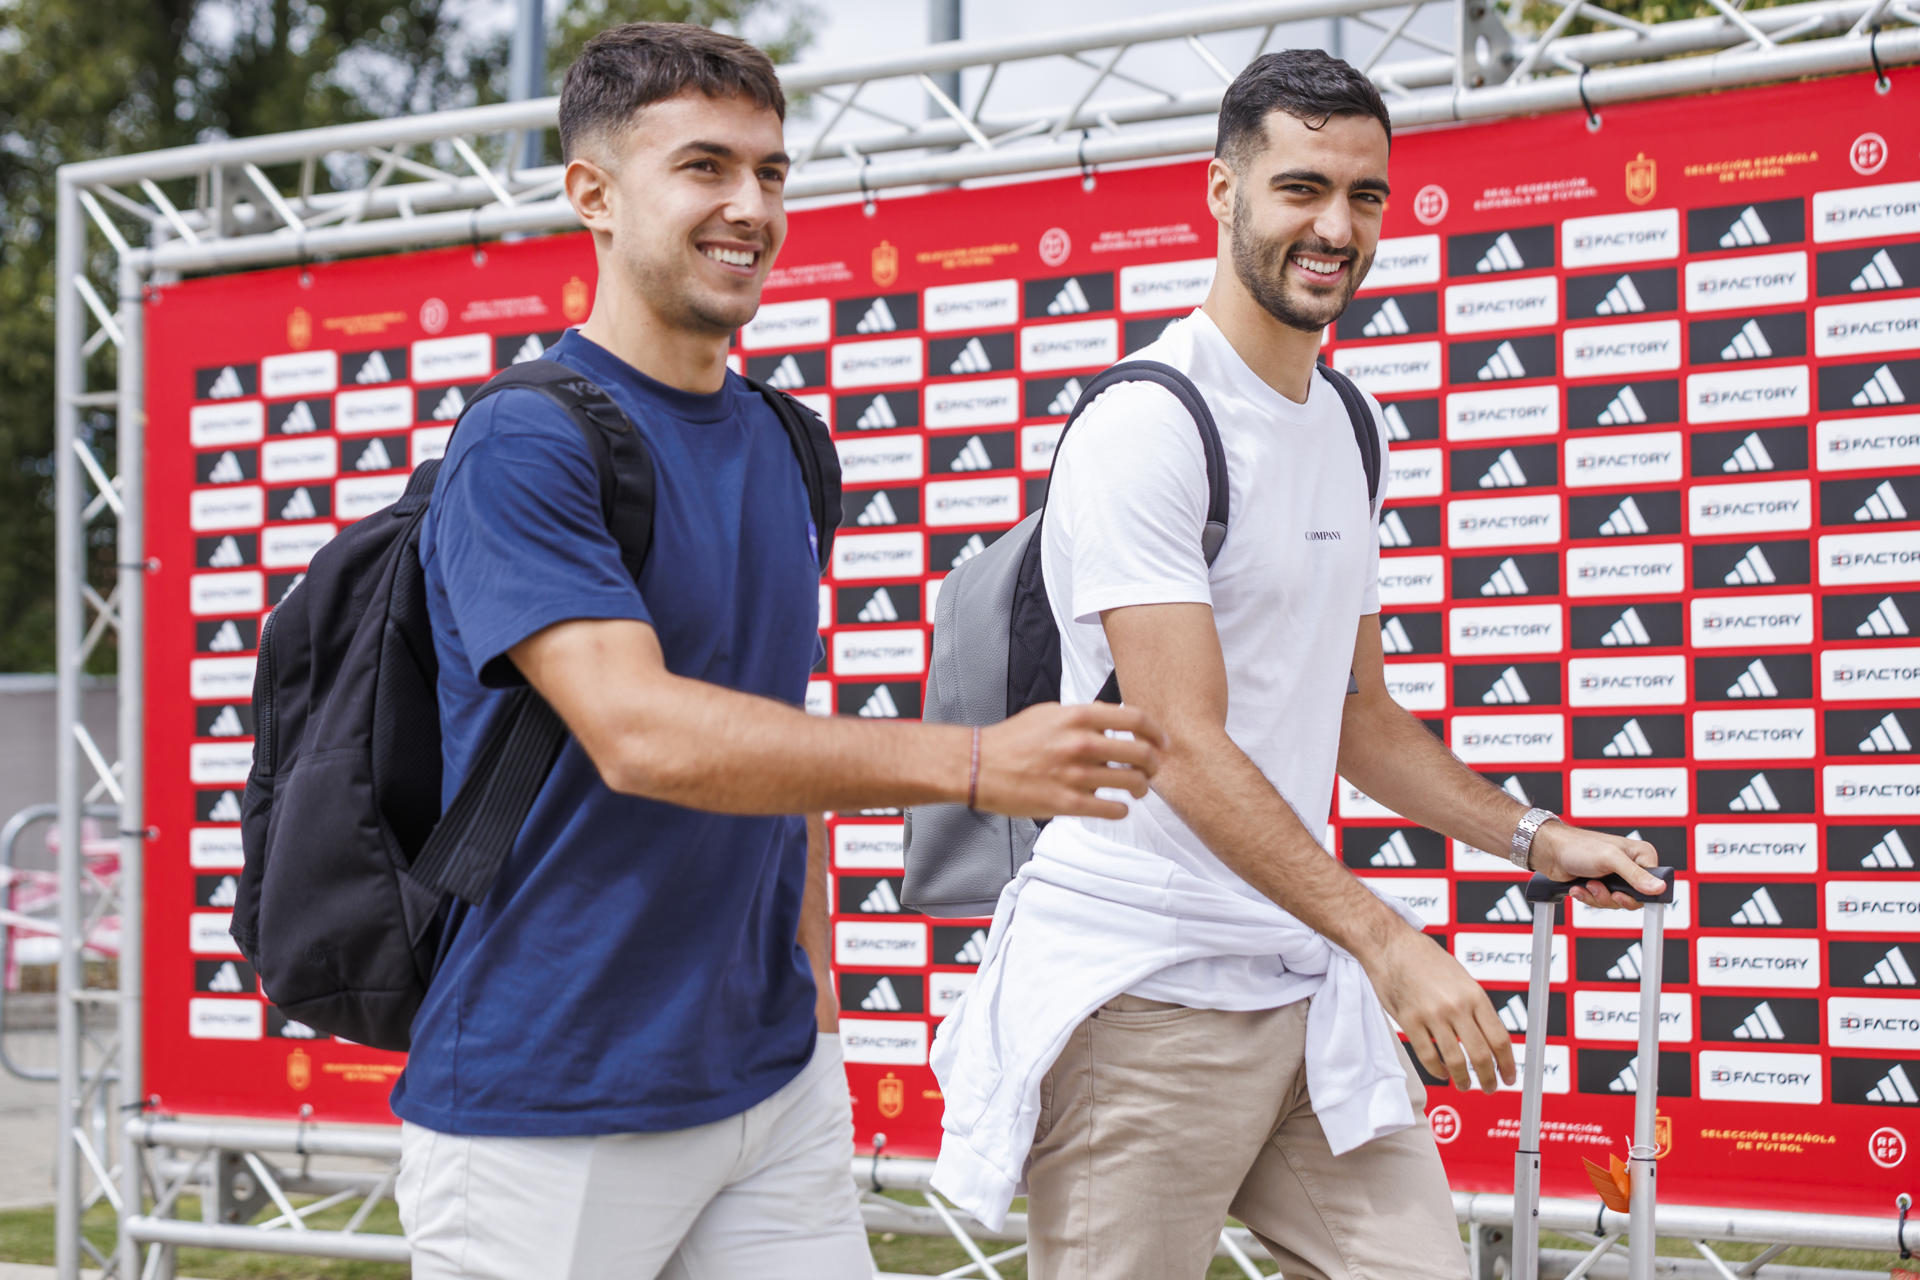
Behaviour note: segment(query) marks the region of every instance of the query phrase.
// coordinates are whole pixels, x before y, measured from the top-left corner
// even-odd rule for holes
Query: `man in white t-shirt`
[[[1089,702],[1114,671],[1127,704],[1147,710],[1169,737],[1151,793],[1119,821],[1062,818],[1049,825],[996,923],[1005,971],[964,1015],[1017,1040],[1036,985],[1081,987],[1098,1006],[1070,1029],[1040,1080],[1028,1162],[1030,1265],[1036,1280],[1188,1280],[1202,1275],[1229,1212],[1257,1233],[1290,1278],[1466,1277],[1466,1268],[1420,1082],[1397,1048],[1386,1049],[1386,1079],[1353,1073],[1353,1060],[1394,1044],[1379,1010],[1391,1014],[1428,1070],[1462,1088],[1514,1080],[1513,1048],[1488,998],[1464,969],[1319,846],[1337,773],[1406,818],[1566,881],[1587,906],[1632,907],[1591,878],[1616,872],[1654,892],[1652,846],[1551,821],[1470,771],[1386,692],[1379,621],[1377,516],[1350,421],[1335,388],[1314,372],[1322,333],[1344,310],[1372,262],[1388,197],[1389,118],[1376,89],[1351,66],[1313,50],[1260,57],[1226,91],[1206,196],[1219,227],[1217,275],[1204,306],[1138,354],[1185,371],[1207,400],[1225,446],[1231,498],[1228,536],[1210,568],[1201,548],[1208,493],[1202,443],[1190,416],[1163,387],[1136,382],[1105,391],[1062,440],[1043,525],[1042,566],[1063,646],[1063,703]],[[960,1101],[942,1160],[957,1187],[994,1159],[984,1120],[996,1104],[977,1092]],[[1308,934],[1319,960],[1246,948],[1241,908],[1270,912],[1272,928]],[[964,1021],[940,1057],[965,1095],[985,1036]],[[1154,911],[1221,938],[1215,954],[1176,929],[1154,943]],[[1157,945],[1171,963],[1141,977],[1128,958]],[[1165,863],[1142,892],[1110,887]],[[1367,981],[1335,981],[1356,963]]]

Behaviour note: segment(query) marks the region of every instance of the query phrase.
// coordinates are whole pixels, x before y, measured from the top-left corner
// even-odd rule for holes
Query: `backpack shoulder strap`
[[[623,410],[591,378],[553,360],[539,359],[514,365],[497,373],[475,393],[462,412],[462,416],[487,397],[508,389],[521,388],[539,392],[563,410],[582,432],[594,459],[599,478],[603,516],[621,551],[623,565],[636,581],[650,550],[655,489],[655,469],[642,437]]]
[[[782,424],[802,471],[809,495],[817,561],[823,572],[829,564],[833,541],[842,517],[841,494],[841,471],[838,454],[826,424],[813,410],[786,393],[749,378],[744,381],[764,398]]]
[[[1060,440],[1098,396],[1113,385],[1128,382],[1151,382],[1161,386],[1177,398],[1193,419],[1200,436],[1205,456],[1209,494],[1208,511],[1201,539],[1207,565],[1214,563],[1227,532],[1231,504],[1224,446],[1216,424],[1202,394],[1187,375],[1172,366],[1157,361],[1124,361],[1103,371],[1086,384],[1062,429]],[[1053,465],[1058,463],[1060,445],[1056,442]]]
[[[1345,405],[1366,471],[1370,509],[1377,512],[1379,504],[1383,460],[1378,431],[1364,396],[1357,386],[1344,374],[1323,363],[1316,366],[1320,374],[1336,391]]]

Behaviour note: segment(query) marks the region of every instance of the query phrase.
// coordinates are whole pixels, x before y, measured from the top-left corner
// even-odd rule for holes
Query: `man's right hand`
[[[1098,798],[1095,792],[1107,788],[1122,788],[1135,797],[1145,797],[1166,738],[1148,715],[1137,708],[1099,703],[1070,706],[1046,703],[1034,705],[1005,721],[982,730],[976,808],[1018,817],[1080,816],[1107,819],[1125,818],[1128,809],[1122,801]],[[1108,736],[1113,732],[1131,733],[1132,738]]]
[[[1404,927],[1393,932],[1388,942],[1370,957],[1360,957],[1375,990],[1386,1009],[1403,1030],[1416,1057],[1433,1076],[1451,1079],[1456,1088],[1468,1089],[1476,1079],[1485,1093],[1495,1093],[1497,1080],[1511,1085],[1516,1079],[1513,1045],[1485,992],[1455,959],[1421,934]]]

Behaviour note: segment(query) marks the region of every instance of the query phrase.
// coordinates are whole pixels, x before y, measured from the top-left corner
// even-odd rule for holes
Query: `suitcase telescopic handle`
[[[1674,900],[1674,869],[1669,867],[1653,867],[1646,870],[1663,881],[1663,891],[1657,894],[1644,893],[1617,874],[1610,874],[1600,878],[1602,884],[1610,890],[1624,893],[1644,903],[1671,904]],[[1535,903],[1555,901],[1577,885],[1586,883],[1586,878],[1570,881],[1556,881],[1543,874],[1536,874],[1531,877],[1525,892],[1527,901]]]

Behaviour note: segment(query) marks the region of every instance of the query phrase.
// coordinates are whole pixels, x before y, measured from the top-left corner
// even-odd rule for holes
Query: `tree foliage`
[[[504,98],[513,0],[0,0],[0,671],[50,670],[54,660],[53,549],[53,267],[56,169],[64,162],[477,104]],[[634,19],[689,21],[741,32],[783,60],[804,47],[809,12],[796,0],[549,0],[550,84],[591,33]],[[90,567],[102,583],[112,574],[111,530],[102,527],[92,540]],[[112,455],[111,418],[96,414],[83,424],[89,442],[104,458]]]

